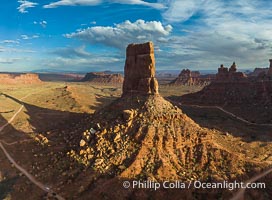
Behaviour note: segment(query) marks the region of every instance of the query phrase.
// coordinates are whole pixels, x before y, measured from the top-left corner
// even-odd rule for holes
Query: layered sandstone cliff
[[[4,73],[0,74],[0,83],[7,84],[32,84],[41,83],[42,81],[40,79],[38,74],[29,74],[31,73],[23,74],[15,74],[7,73]]]
[[[85,76],[81,81],[86,82],[100,83],[105,84],[122,84],[124,80],[122,74],[108,74],[104,72],[89,72],[91,73],[87,73]]]

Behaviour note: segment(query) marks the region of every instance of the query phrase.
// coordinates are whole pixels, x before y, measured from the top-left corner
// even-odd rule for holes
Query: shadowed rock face
[[[123,95],[134,93],[145,94],[158,94],[158,83],[155,77],[155,63],[154,50],[153,43],[149,42],[142,44],[131,44],[127,47],[126,52],[125,75],[123,86]]]
[[[269,74],[267,75],[272,77],[272,59],[268,60],[270,61],[270,66],[267,74]]]

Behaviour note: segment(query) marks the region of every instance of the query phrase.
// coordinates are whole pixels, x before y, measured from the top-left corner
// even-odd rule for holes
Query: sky
[[[243,69],[259,67],[269,67],[268,59],[272,58],[272,1],[268,0],[38,0],[2,0],[2,8],[0,14],[0,71],[21,72],[44,69],[55,71],[73,71],[84,72],[109,70],[114,71],[122,71],[125,63],[125,49],[128,44],[152,41],[155,47],[156,66],[157,70],[180,70],[184,68],[195,70],[216,69],[222,64],[229,67],[234,60],[239,68]]]

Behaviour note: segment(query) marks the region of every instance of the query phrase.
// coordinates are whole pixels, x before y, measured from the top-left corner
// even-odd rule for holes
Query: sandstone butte
[[[0,83],[7,84],[30,84],[41,83],[42,81],[40,79],[38,74],[29,74],[31,73],[23,74],[14,74],[4,73],[0,73]]]
[[[155,77],[155,64],[154,49],[153,44],[151,42],[143,44],[131,44],[127,46],[126,53],[126,59],[124,72],[125,76],[123,87],[123,96],[129,94],[135,93],[148,94],[158,94],[158,82]]]
[[[170,83],[170,85],[184,85],[195,86],[200,85],[198,86],[207,85],[210,83],[211,78],[209,77],[201,77],[200,72],[198,71],[192,71],[188,69],[183,69],[180,73],[177,78]]]
[[[244,172],[254,170],[257,165],[254,161],[254,158],[248,158],[238,152],[243,151],[239,144],[233,153],[233,144],[231,145],[226,142],[222,142],[219,136],[223,134],[216,130],[211,130],[201,127],[188,117],[177,107],[173,105],[160,96],[158,89],[158,85],[155,76],[155,62],[153,44],[150,42],[142,44],[132,44],[127,47],[127,57],[125,65],[125,79],[123,85],[123,93],[122,97],[116,100],[109,105],[95,112],[91,123],[91,127],[82,134],[78,149],[71,150],[68,154],[73,158],[91,168],[98,174],[111,176],[110,182],[105,181],[101,181],[98,188],[91,192],[99,196],[101,189],[103,194],[108,193],[113,198],[121,198],[122,193],[117,193],[114,191],[120,191],[120,184],[115,184],[115,182],[121,179],[126,180],[147,180],[147,179],[159,181],[172,180],[188,181],[193,180],[207,180],[214,181],[238,179],[247,175]]]

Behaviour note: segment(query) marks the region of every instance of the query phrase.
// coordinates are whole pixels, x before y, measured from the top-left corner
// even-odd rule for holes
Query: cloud
[[[17,48],[2,46],[0,46],[0,53],[34,53],[35,51],[27,49]]]
[[[168,2],[167,5],[168,9],[162,13],[162,15],[167,21],[174,22],[186,21],[187,20],[191,17],[197,12],[200,7],[201,9],[200,5],[202,4],[203,0],[181,0],[183,1],[177,0],[173,0]]]
[[[0,43],[5,44],[19,44],[20,42],[16,40],[4,40],[0,42]]]
[[[101,70],[120,70],[120,66],[122,66],[124,61],[122,57],[118,54],[110,50],[106,49],[102,52],[93,52],[91,53],[86,50],[86,46],[84,45],[75,48],[68,46],[70,47],[57,48],[48,52],[49,54],[48,58],[41,61],[41,65],[45,67],[54,68],[61,68],[64,66],[72,70],[80,71],[80,70],[84,71]]]
[[[24,35],[21,35],[21,39],[23,40],[27,40],[39,38],[41,36],[37,35],[34,35],[30,36],[26,35],[22,34]]]
[[[254,39],[256,40],[247,39],[241,40],[240,38],[232,37],[223,33],[208,31],[181,36],[172,36],[167,40],[169,41],[161,44],[162,51],[157,52],[157,65],[174,69],[180,68],[203,69],[216,69],[221,64],[230,65],[233,61],[237,62],[239,68],[250,68],[263,66],[266,67],[268,63],[268,59],[272,52],[272,46],[266,40]]]
[[[162,0],[158,2],[163,3],[168,8],[161,11],[163,21],[171,23],[176,30],[174,34],[160,41],[163,45],[160,46],[162,50],[167,49],[167,51],[162,51],[164,58],[157,62],[166,66],[170,63],[176,67],[182,67],[208,68],[210,69],[215,68],[222,63],[229,64],[235,60],[239,66],[246,68],[257,66],[267,66],[267,59],[272,56],[272,34],[272,27],[270,15],[272,2],[261,0],[250,0],[228,1],[220,0],[216,1],[212,0],[185,0],[181,1],[175,0]]]
[[[46,28],[47,24],[47,21],[44,20],[39,23],[43,28]]]
[[[0,58],[0,63],[3,64],[12,64],[21,59],[17,58]]]
[[[45,8],[54,8],[62,6],[94,6],[99,4],[103,2],[100,0],[61,0],[59,1],[50,3],[50,4],[42,6]]]
[[[61,6],[94,6],[99,5],[103,3],[111,3],[124,4],[135,5],[139,5],[151,7],[157,9],[162,9],[166,7],[163,4],[159,3],[152,3],[141,0],[101,0],[59,0],[61,1],[53,2],[52,3],[42,6],[45,8],[55,8]]]
[[[119,58],[111,56],[108,56],[96,54],[89,57],[81,58],[83,57],[65,57],[61,56],[52,58],[49,58],[40,62],[41,65],[47,68],[63,68],[64,65],[67,69],[79,71],[80,70],[85,71],[89,71],[106,70],[120,70],[120,66],[123,65],[123,60]]]
[[[91,54],[85,50],[85,46],[81,46],[77,48],[70,47],[60,48],[55,50],[50,53],[52,53],[59,56],[63,58],[86,58],[91,57]]]
[[[42,26],[44,28],[46,28],[47,24],[47,21],[43,20],[39,22],[35,21],[34,20],[33,24],[38,25],[38,24]]]
[[[20,6],[16,9],[18,9],[20,13],[27,13],[29,12],[25,9],[32,8],[38,5],[38,3],[28,1],[24,0],[18,0],[18,3],[20,3]]]
[[[151,7],[155,9],[163,9],[166,7],[163,4],[159,3],[151,3],[146,1],[140,0],[115,0],[111,1],[108,2],[112,2],[122,4],[138,5],[141,5]]]
[[[172,32],[172,26],[170,25],[163,26],[161,22],[157,21],[149,21],[145,22],[144,20],[138,20],[133,23],[128,20],[120,24],[116,24],[113,26],[98,26],[90,27],[86,29],[82,29],[70,34],[63,35],[68,38],[76,38],[91,44],[102,44],[107,46],[114,47],[119,49],[123,49],[130,43],[140,42],[144,42],[167,36]]]

